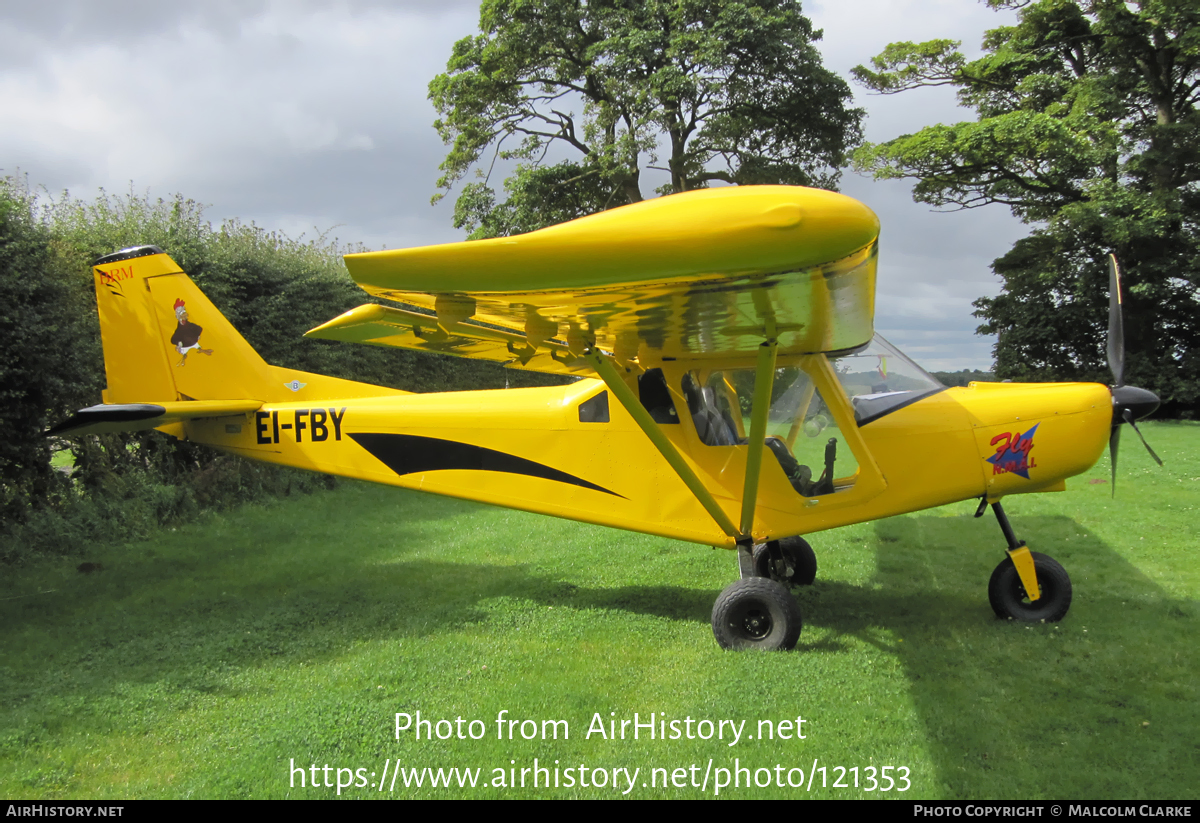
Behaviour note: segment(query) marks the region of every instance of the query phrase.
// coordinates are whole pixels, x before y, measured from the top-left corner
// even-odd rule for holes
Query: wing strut
[[[752,531],[760,472],[765,445],[766,430],[774,380],[776,357],[778,347],[776,339],[770,339],[760,345],[758,351],[750,429],[748,440],[748,451],[741,512],[741,535],[750,535]]]
[[[599,349],[589,348],[583,356],[655,446],[700,503],[726,534],[737,539],[740,535],[736,527],[670,441],[664,434],[606,356]]]

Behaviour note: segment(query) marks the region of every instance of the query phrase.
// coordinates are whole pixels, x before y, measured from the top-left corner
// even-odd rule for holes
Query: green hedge
[[[13,562],[39,553],[77,553],[98,541],[144,536],[156,528],[256,498],[326,488],[333,479],[245,461],[152,432],[75,438],[70,441],[44,438],[42,432],[77,409],[101,402],[104,374],[90,263],[97,256],[128,246],[154,244],[170,254],[269,363],[412,391],[462,390],[555,383],[560,378],[505,370],[492,364],[428,354],[310,340],[302,333],[369,299],[351,280],[340,258],[348,250],[325,238],[295,239],[234,220],[215,227],[204,219],[201,205],[180,196],[167,200],[102,194],[91,202],[64,197],[39,203],[17,180],[0,181],[0,362],[0,420],[7,435],[0,440],[0,561]]]

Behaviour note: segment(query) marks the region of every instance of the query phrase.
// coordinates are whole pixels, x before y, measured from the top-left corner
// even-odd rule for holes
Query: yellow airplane
[[[812,584],[817,559],[801,535],[969,499],[993,506],[1009,551],[992,576],[987,593],[997,616],[1021,620],[1061,620],[1070,606],[1072,584],[1061,565],[1017,540],[999,500],[1009,494],[1064,490],[1066,479],[1093,466],[1108,440],[1115,459],[1119,422],[1139,419],[1158,407],[1153,393],[1123,385],[1118,274],[1113,267],[1110,354],[1116,384],[981,384],[947,389],[873,331],[879,220],[865,205],[837,193],[800,187],[748,186],[696,191],[629,205],[520,236],[345,256],[352,278],[370,294],[405,306],[363,305],[308,332],[309,337],[422,350],[580,378],[557,387],[415,394],[266,364],[169,256],[153,245],[125,249],[95,260],[94,273],[108,385],[101,405],[82,410],[49,433],[69,435],[152,428],[244,457],[735,550],[741,575],[715,601],[711,627],[723,648],[791,649],[802,630],[799,609],[786,584]]]

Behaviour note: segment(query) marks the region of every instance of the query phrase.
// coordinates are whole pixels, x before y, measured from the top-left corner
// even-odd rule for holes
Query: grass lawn
[[[986,583],[1005,546],[995,518],[972,519],[973,502],[811,536],[821,567],[814,587],[796,590],[806,624],[795,653],[722,653],[708,628],[712,602],[737,573],[733,553],[359,483],[324,494],[247,507],[137,544],[90,547],[75,557],[6,570],[0,582],[0,796],[11,798],[332,798],[340,777],[342,797],[700,797],[720,793],[720,797],[1195,799],[1200,793],[1200,563],[1196,555],[1200,468],[1200,425],[1147,423],[1142,429],[1168,465],[1155,468],[1131,431],[1124,434],[1116,501],[1110,498],[1107,459],[1060,494],[1005,498],[1017,535],[1064,564],[1075,586],[1072,610],[1059,625],[997,622],[987,604]],[[634,713],[680,739],[632,739]],[[419,713],[431,725],[395,735],[395,715]],[[432,787],[424,768],[459,768],[449,786]],[[565,720],[570,738],[541,739],[551,720]],[[423,777],[418,789],[407,770],[392,784],[396,762]],[[104,568],[88,575],[75,570],[85,559]],[[496,726],[499,713],[526,725]]]

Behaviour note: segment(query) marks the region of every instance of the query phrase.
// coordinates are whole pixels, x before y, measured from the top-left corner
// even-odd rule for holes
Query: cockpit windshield
[[[880,336],[876,335],[866,347],[853,353],[830,359],[840,382],[852,402],[856,421],[860,426],[945,388],[941,383]]]

